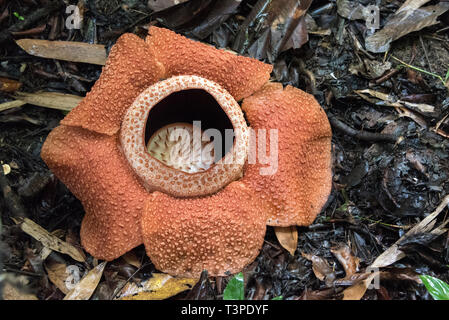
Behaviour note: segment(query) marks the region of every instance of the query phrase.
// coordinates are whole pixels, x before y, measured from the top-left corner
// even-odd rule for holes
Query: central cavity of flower
[[[231,182],[241,178],[244,164],[248,156],[249,140],[249,131],[240,106],[228,92],[215,82],[196,76],[177,76],[154,84],[142,92],[128,109],[122,122],[120,136],[121,147],[130,165],[147,190],[152,191],[158,190],[179,197],[205,196],[217,192]]]
[[[188,173],[193,173],[205,171],[214,163],[214,144],[209,136],[205,135],[203,131],[198,127],[188,123],[173,123],[165,126],[155,132],[149,140],[147,144],[148,151],[152,156],[161,161],[168,166]]]

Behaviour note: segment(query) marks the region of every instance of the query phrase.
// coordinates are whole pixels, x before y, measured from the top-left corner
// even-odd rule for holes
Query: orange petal
[[[143,89],[158,81],[164,72],[162,65],[155,60],[145,41],[133,34],[128,33],[121,36],[111,50],[108,59],[100,77],[91,90],[76,108],[71,111],[62,121],[61,123],[68,126],[80,126],[89,130],[110,135],[115,134],[120,128],[121,121],[126,110]]]
[[[278,129],[278,164],[277,171],[273,169],[274,174],[262,175],[260,169],[271,167],[262,163],[258,157],[256,164],[249,164],[243,180],[256,194],[270,201],[273,206],[267,224],[275,226],[310,225],[314,220],[327,200],[331,189],[331,130],[329,122],[324,111],[312,96],[296,88],[289,86],[283,89],[280,83],[269,83],[255,94],[243,101],[242,108],[246,114],[251,127],[255,130],[257,137],[262,133],[257,129],[266,129],[267,155],[270,154],[270,129]]]
[[[149,35],[146,40],[150,47],[154,52],[157,59],[164,65],[166,71],[165,78],[176,75],[198,75],[218,83],[224,87],[238,101],[252,94],[268,81],[272,70],[272,66],[251,58],[240,56],[224,50],[219,50],[213,47],[200,42],[194,41],[163,28],[151,27],[149,31]]]
[[[82,203],[86,212],[81,228],[81,242],[85,249],[97,259],[111,260],[116,258],[142,243],[140,227],[140,219],[143,206],[148,194],[139,183],[130,170],[127,162],[119,150],[117,136],[108,136],[94,133],[78,127],[68,127],[63,125],[54,129],[49,135],[42,148],[41,156],[48,166],[74,194]]]
[[[201,198],[175,198],[159,192],[154,192],[147,201],[142,218],[142,225],[143,239],[147,253],[157,269],[172,275],[191,277],[198,277],[205,268],[211,276],[224,276],[227,272],[232,273],[238,272],[255,259],[262,245],[266,228],[266,213],[268,204],[253,196],[252,191],[239,182],[233,182],[217,194]]]

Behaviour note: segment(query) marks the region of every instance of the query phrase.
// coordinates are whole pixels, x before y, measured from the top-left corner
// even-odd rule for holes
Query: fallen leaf
[[[46,247],[52,250],[68,255],[77,261],[84,262],[85,260],[83,256],[78,249],[71,245],[63,241],[57,237],[53,235],[37,224],[28,218],[24,218],[20,225],[21,229],[26,233],[35,239],[39,241]]]
[[[3,111],[10,109],[15,108],[22,106],[26,104],[26,102],[18,100],[13,100],[15,101],[11,101],[5,102],[0,104],[0,112]]]
[[[39,106],[65,111],[70,111],[79,104],[83,97],[78,96],[69,94],[54,92],[43,92],[31,93],[19,92],[14,96],[23,103],[27,103]]]
[[[66,281],[69,275],[67,272],[67,266],[65,263],[53,262],[46,262],[44,265],[46,271],[49,279],[59,290],[65,294],[67,294],[70,290],[66,285]]]
[[[82,42],[66,41],[53,41],[33,39],[22,39],[15,42],[30,55],[46,58],[62,60],[74,62],[80,62],[101,65],[105,65],[107,55],[104,45],[92,44]]]
[[[375,277],[379,277],[381,272],[377,271],[376,272],[370,273],[368,277],[365,279],[348,288],[343,291],[343,300],[360,300],[363,296]]]
[[[7,92],[13,92],[19,90],[22,85],[23,84],[18,81],[6,78],[0,77],[0,91]]]
[[[64,299],[65,300],[88,300],[91,296],[95,290],[99,283],[103,273],[105,267],[107,262],[102,262],[94,268],[88,272],[88,274],[83,277],[80,282],[76,284],[74,288],[68,292]]]
[[[438,23],[437,18],[449,9],[449,3],[445,2],[441,2],[433,6],[428,6],[420,8],[415,6],[428,2],[426,1],[408,1],[408,4],[406,3],[392,16],[381,30],[369,36],[365,40],[365,46],[368,51],[378,53],[388,51],[391,42],[404,36],[410,33]]]
[[[358,258],[353,255],[349,246],[343,243],[341,243],[338,247],[332,248],[331,247],[331,251],[343,267],[345,271],[345,278],[347,278],[353,275],[357,272],[359,264],[359,258]]]
[[[179,278],[173,277],[167,274],[157,273],[153,273],[152,278],[144,282],[139,286],[133,283],[125,287],[122,291],[119,298],[123,300],[162,300],[173,296],[179,293],[190,289],[197,283],[198,279],[186,278]]]
[[[233,50],[241,54],[248,52],[253,58],[262,59],[268,58],[268,60],[273,62],[280,53],[291,48],[298,48],[303,44],[308,41],[308,34],[306,28],[306,22],[304,16],[312,2],[311,0],[304,1],[288,0],[280,0],[276,1],[266,0],[259,0],[253,7],[250,13],[241,25],[233,45]]]
[[[296,226],[291,226],[287,227],[274,227],[274,230],[277,238],[282,247],[285,248],[293,257],[296,250],[298,242],[298,234]]]
[[[332,285],[333,281],[337,278],[334,271],[325,259],[316,255],[307,254],[302,252],[302,256],[306,258],[308,260],[312,262],[312,269],[315,275],[319,280],[324,281],[325,281],[328,286]]]
[[[442,228],[448,221],[445,222],[440,226],[432,230],[436,222],[437,216],[448,206],[449,202],[449,196],[446,196],[437,208],[430,214],[419,223],[411,229],[391,246],[379,256],[376,259],[370,266],[371,269],[375,268],[379,268],[383,267],[388,266],[405,257],[407,255],[399,249],[399,245],[401,241],[410,236],[414,234],[420,233],[429,232],[437,234],[441,234],[446,231]]]

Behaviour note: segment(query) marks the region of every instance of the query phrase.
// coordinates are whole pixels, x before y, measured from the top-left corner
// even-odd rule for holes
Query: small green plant
[[[26,19],[17,12],[13,12],[13,15],[18,19],[22,21]]]
[[[223,300],[243,300],[245,299],[244,294],[244,277],[242,272],[240,272],[231,279],[228,283],[223,293]],[[282,300],[284,296],[278,296],[271,299],[274,300]]]
[[[449,300],[449,284],[448,284],[441,280],[431,276],[425,275],[421,275],[420,277],[423,283],[430,294],[435,300]]]
[[[228,283],[223,293],[223,299],[226,300],[244,300],[244,279],[243,274],[244,273],[240,272],[231,279]]]
[[[442,76],[428,71],[409,64],[407,64],[407,63],[392,55],[390,57],[397,61],[404,66],[409,68],[426,74],[434,77],[440,80],[444,86],[446,86],[449,90],[449,67],[444,78]]]

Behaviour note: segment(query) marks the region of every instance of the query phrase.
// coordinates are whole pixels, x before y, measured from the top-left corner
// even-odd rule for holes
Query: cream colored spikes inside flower
[[[209,137],[203,134],[202,130],[188,123],[174,123],[163,127],[156,131],[151,137],[148,142],[147,147],[148,152],[155,158],[159,160],[168,166],[182,171],[188,173],[194,173],[206,171],[214,163],[214,146]],[[199,130],[199,138],[195,139],[194,130]]]

